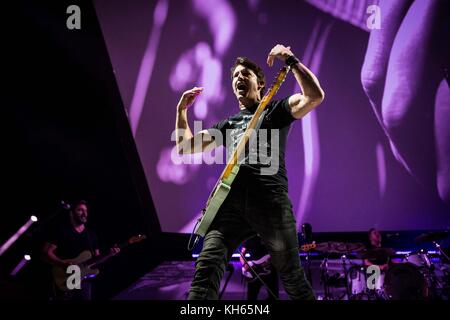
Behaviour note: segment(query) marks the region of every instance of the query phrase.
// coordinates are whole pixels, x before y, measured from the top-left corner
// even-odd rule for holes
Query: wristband
[[[285,61],[286,65],[290,66],[290,67],[294,65],[299,63],[300,62],[299,59],[298,59],[293,55],[289,56]]]

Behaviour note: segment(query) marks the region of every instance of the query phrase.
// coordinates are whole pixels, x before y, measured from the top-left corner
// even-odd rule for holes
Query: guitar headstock
[[[315,249],[316,249],[317,246],[316,243],[310,243],[312,244],[308,244],[302,245],[300,249],[305,252]]]
[[[290,68],[289,66],[283,66],[278,73],[263,99],[265,98],[267,99],[271,99],[276,93],[279,89],[281,85],[285,80],[288,72],[289,72]]]
[[[140,242],[146,239],[146,236],[144,235],[137,235],[132,237],[128,240],[128,244],[132,244]]]

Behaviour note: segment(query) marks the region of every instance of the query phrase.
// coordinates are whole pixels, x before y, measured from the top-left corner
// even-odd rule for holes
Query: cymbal
[[[364,250],[365,248],[364,244],[360,243],[343,243],[337,248],[339,252],[345,253],[358,252]]]
[[[325,242],[317,244],[315,249],[319,251],[330,253],[345,253],[358,252],[364,250],[365,246],[361,243],[354,243],[338,242],[328,241],[330,242]]]
[[[395,255],[395,250],[391,248],[374,248],[361,253],[360,257],[363,259],[373,260],[383,260],[387,259],[387,258]]]
[[[448,231],[440,231],[438,232],[430,232],[422,234],[415,238],[415,241],[419,243],[427,242],[431,242],[445,239],[446,238],[450,235],[450,232]]]
[[[314,248],[318,251],[327,252],[336,252],[335,249],[337,242],[333,242],[329,241],[331,242],[325,242],[316,244],[316,248]]]

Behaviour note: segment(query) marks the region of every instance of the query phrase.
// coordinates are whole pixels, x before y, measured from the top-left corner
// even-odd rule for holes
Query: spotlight
[[[11,236],[0,248],[0,256],[23,234],[27,231],[32,224],[38,220],[36,216],[32,215],[28,221],[22,226],[18,229],[16,233]]]

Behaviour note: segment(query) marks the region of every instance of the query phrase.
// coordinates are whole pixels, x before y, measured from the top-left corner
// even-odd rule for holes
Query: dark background
[[[47,218],[57,214],[56,219],[69,213],[60,209],[60,200],[71,201],[77,199],[86,199],[89,205],[89,225],[97,232],[101,247],[105,250],[114,244],[122,242],[137,234],[145,234],[149,238],[141,243],[128,248],[105,267],[97,282],[105,284],[97,295],[107,297],[159,261],[153,244],[160,231],[159,225],[129,127],[107,53],[92,5],[89,1],[77,2],[70,1],[40,2],[26,1],[8,8],[9,29],[3,31],[6,43],[3,73],[8,103],[3,106],[3,119],[6,129],[2,153],[6,162],[2,168],[3,185],[2,218],[0,225],[0,243],[5,241],[34,214],[40,219],[0,260],[3,280],[25,253],[31,254],[32,263],[24,268],[14,283],[23,289],[27,295],[45,297],[39,294],[44,287],[46,266],[39,263],[40,248],[46,235],[46,227],[56,220]],[[66,29],[66,6],[76,3],[82,7],[82,30],[74,31]],[[7,290],[10,297],[15,291]]]
[[[324,102],[310,114],[315,117],[317,136],[310,135],[305,127],[308,121],[297,121],[292,125],[286,148],[286,164],[289,182],[289,192],[298,224],[306,222],[311,223],[316,231],[327,232],[365,231],[372,227],[388,231],[443,228],[449,224],[450,210],[439,197],[435,189],[421,185],[393,156],[388,140],[377,120],[361,84],[361,71],[369,38],[369,32],[319,10],[305,1],[292,0],[274,1],[225,1],[191,0],[187,1],[139,0],[128,2],[117,0],[95,0],[94,4],[125,108],[130,112],[133,98],[137,91],[141,68],[148,79],[142,113],[138,119],[130,116],[130,121],[136,124],[135,140],[162,229],[167,232],[190,232],[197,215],[202,208],[224,165],[173,165],[168,153],[174,145],[170,138],[174,127],[176,105],[183,91],[196,86],[205,86],[203,97],[214,91],[202,116],[198,105],[191,106],[188,114],[192,130],[194,120],[202,120],[202,127],[207,128],[216,122],[239,111],[233,92],[228,71],[237,56],[248,56],[265,70],[268,85],[282,65],[278,59],[271,69],[266,64],[267,53],[277,43],[291,46],[293,51],[318,77],[326,95]],[[311,163],[317,170],[312,186],[306,185],[306,144],[312,145],[316,153]],[[274,99],[284,98],[294,93],[295,79],[290,73]],[[205,65],[212,61],[219,63],[221,72],[209,72]],[[220,51],[218,43],[228,35],[230,39]],[[154,59],[152,70],[144,68],[150,56]],[[221,87],[216,92],[211,85],[212,79],[218,81]],[[409,144],[416,144],[415,129],[410,136]],[[195,56],[200,51],[203,55],[202,62],[197,64]],[[175,71],[181,64],[188,70],[179,74]],[[423,108],[432,109],[431,101],[423,101]],[[352,1],[336,1],[342,5],[356,3]],[[163,5],[167,5],[167,15],[161,14]],[[158,30],[155,20],[162,21]],[[314,39],[316,29],[322,30]],[[205,50],[213,59],[206,58]],[[377,3],[373,0],[359,3]],[[318,45],[323,40],[323,49]],[[209,76],[205,80],[203,72]]]

